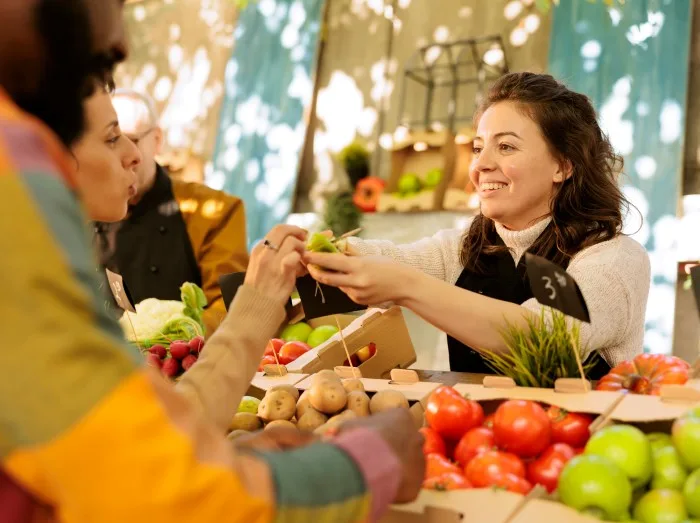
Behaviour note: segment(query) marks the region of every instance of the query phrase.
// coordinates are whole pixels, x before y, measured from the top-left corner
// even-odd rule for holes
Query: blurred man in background
[[[124,221],[113,224],[98,224],[97,229],[102,262],[105,267],[121,275],[136,303],[148,298],[180,300],[180,286],[186,282],[197,283],[204,291],[209,303],[204,315],[208,336],[214,331],[224,317],[226,310],[218,283],[219,276],[233,272],[245,272],[248,260],[244,203],[239,199],[200,184],[171,179],[166,169],[157,163],[156,158],[163,146],[163,132],[160,128],[154,102],[147,95],[131,90],[121,89],[116,91],[113,100],[122,130],[137,145],[143,158],[137,172],[138,180],[137,193],[131,201],[129,214]]]

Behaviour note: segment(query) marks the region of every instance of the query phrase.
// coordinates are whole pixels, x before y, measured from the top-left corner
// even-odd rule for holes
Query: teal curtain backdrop
[[[594,3],[587,0],[562,0],[554,12],[549,61],[550,72],[574,89],[590,96],[597,106],[603,128],[608,133],[615,148],[625,159],[624,191],[640,212],[644,222],[633,210],[627,218],[626,232],[638,231],[633,236],[647,248],[651,258],[652,279],[646,322],[645,350],[652,352],[670,353],[672,348],[677,242],[681,241],[674,229],[682,179],[691,23],[690,0],[628,0],[622,5],[607,7],[600,0]]]
[[[206,176],[206,184],[242,198],[245,203],[249,245],[256,243],[275,225],[284,222],[292,206],[299,162],[306,130],[304,112],[310,105],[313,93],[312,79],[321,23],[323,0],[259,0],[251,3],[240,13],[235,34],[235,46],[225,74],[225,91],[213,161],[213,168]]]

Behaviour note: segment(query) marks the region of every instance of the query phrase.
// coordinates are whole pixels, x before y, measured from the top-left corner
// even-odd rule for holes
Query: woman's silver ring
[[[279,251],[279,248],[270,242],[269,240],[265,239],[263,243],[265,247],[267,247],[275,251]]]

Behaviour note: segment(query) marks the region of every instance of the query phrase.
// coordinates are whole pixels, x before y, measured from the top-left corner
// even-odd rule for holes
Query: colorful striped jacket
[[[0,88],[0,273],[2,280],[0,310],[3,335],[0,355],[0,522],[60,521],[65,523],[292,522],[337,523],[377,519],[396,493],[398,463],[382,438],[365,429],[345,433],[332,443],[319,443],[288,452],[247,454],[236,450],[217,426],[204,418],[186,393],[180,393],[154,371],[143,366],[140,353],[125,343],[111,308],[104,306],[103,279],[97,270],[88,225],[72,189],[71,166],[62,147],[47,128],[18,109]]]

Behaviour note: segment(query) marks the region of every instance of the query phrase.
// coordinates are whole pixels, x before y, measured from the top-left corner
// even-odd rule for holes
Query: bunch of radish
[[[188,341],[184,340],[179,340],[171,342],[168,348],[159,344],[150,347],[146,358],[148,364],[157,368],[161,369],[162,373],[169,378],[174,379],[180,376],[194,365],[204,347],[204,337],[197,336]]]

